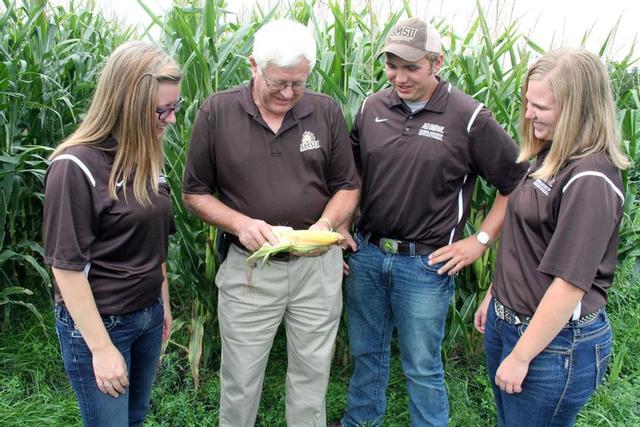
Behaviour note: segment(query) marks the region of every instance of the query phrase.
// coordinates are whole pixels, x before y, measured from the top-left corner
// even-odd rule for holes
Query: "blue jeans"
[[[113,343],[122,354],[126,362],[129,375],[129,386],[125,393],[116,398],[102,392],[97,388],[92,362],[92,355],[69,313],[66,308],[59,304],[55,306],[56,328],[60,343],[64,366],[78,399],[81,415],[85,426],[141,426],[148,411],[152,385],[156,373],[161,347],[163,323],[163,306],[160,298],[158,301],[147,308],[124,315],[102,316],[107,331]]]
[[[484,342],[487,359],[489,380],[492,385],[497,408],[497,426],[514,426],[543,427],[552,426],[572,426],[579,411],[586,403],[602,380],[606,372],[610,357],[612,334],[607,316],[603,311],[598,318],[580,327],[565,327],[540,354],[531,361],[527,375],[523,383],[521,393],[509,394],[501,391],[495,384],[495,374],[500,364],[511,352],[520,337],[528,326],[523,324],[514,326],[498,318],[495,313],[492,300],[489,307]]]
[[[403,370],[406,377],[412,426],[447,426],[449,409],[441,355],[441,348],[444,335],[446,316],[453,291],[453,278],[446,275],[438,275],[436,271],[440,266],[429,266],[425,255],[402,255],[385,253],[378,246],[368,243],[368,237],[356,234],[355,238],[360,248],[349,258],[350,275],[346,279],[346,294],[349,340],[352,354],[353,372],[348,390],[347,407],[342,422],[342,426],[366,425],[382,425],[386,408],[386,391],[389,374],[391,337],[394,327],[397,329]]]

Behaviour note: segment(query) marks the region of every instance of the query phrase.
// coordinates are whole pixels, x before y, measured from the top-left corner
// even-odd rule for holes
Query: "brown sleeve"
[[[362,168],[362,164],[360,152],[359,124],[361,117],[362,106],[356,115],[350,134],[351,146],[352,151],[356,167],[359,172]]]
[[[475,120],[470,131],[470,155],[473,166],[479,175],[496,188],[503,196],[511,193],[527,170],[528,166],[527,162],[517,163],[518,147],[509,135],[497,122],[486,108],[482,108]]]
[[[332,134],[330,167],[327,176],[327,186],[330,192],[334,194],[338,191],[344,189],[353,189],[358,188],[358,184],[353,156],[350,149],[350,141],[345,120],[340,109],[336,104],[332,102],[332,110],[331,136]]]
[[[45,263],[57,268],[68,270],[81,271],[90,260],[91,256],[90,248],[97,235],[98,214],[96,206],[98,195],[95,186],[79,166],[71,160],[64,159],[52,162],[48,169],[45,180],[44,225],[44,257]]]
[[[619,231],[618,227],[622,212],[622,199],[614,190],[614,186],[601,176],[582,176],[570,184],[562,195],[557,215],[557,224],[555,230],[538,268],[540,272],[561,278],[586,291],[590,290],[594,279],[612,238],[617,238]]]
[[[183,193],[192,194],[213,194],[216,190],[216,168],[213,136],[215,124],[209,109],[210,103],[207,103],[198,112],[192,130],[184,172],[182,187]]]
[[[166,189],[167,193],[168,200],[170,201],[171,211],[169,229],[169,235],[177,233],[177,229],[173,213],[173,207],[172,209],[173,203],[171,191],[171,188],[168,182],[164,181],[163,183],[160,183],[160,187]],[[163,177],[165,180],[167,179]]]

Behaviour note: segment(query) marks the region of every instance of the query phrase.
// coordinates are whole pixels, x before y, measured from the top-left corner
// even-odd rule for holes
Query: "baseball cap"
[[[428,53],[441,53],[441,41],[439,33],[432,27],[426,24],[423,20],[414,17],[397,23],[390,31],[385,43],[384,47],[378,54],[379,57],[382,53],[392,53],[407,61],[416,61],[423,57]]]

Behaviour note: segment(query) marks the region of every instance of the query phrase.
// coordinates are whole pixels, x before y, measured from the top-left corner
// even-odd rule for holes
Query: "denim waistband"
[[[162,295],[161,294],[157,296],[154,302],[145,307],[140,308],[136,310],[130,312],[118,314],[113,314],[99,313],[100,316],[103,317],[126,316],[154,308],[157,305],[163,305],[164,303],[162,299]],[[66,316],[71,316],[66,306],[63,302],[59,303],[55,303],[54,310],[55,311]]]

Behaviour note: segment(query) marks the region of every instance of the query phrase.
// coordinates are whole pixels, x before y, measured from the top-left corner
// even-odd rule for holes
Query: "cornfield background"
[[[3,318],[0,324],[0,425],[14,425],[24,418],[39,424],[78,423],[71,393],[62,373],[51,321],[51,279],[42,262],[41,227],[44,175],[47,155],[79,122],[91,96],[103,60],[121,41],[148,37],[151,26],[141,32],[105,18],[84,2],[71,2],[68,7],[50,7],[45,0],[3,1],[0,5],[0,234],[0,308]],[[216,422],[218,346],[214,277],[218,262],[214,247],[216,231],[188,214],[181,202],[180,184],[191,126],[199,106],[210,93],[241,84],[251,78],[247,61],[254,33],[266,20],[288,16],[313,28],[320,58],[310,78],[311,88],[328,94],[338,101],[350,125],[363,98],[386,85],[382,62],[375,58],[390,28],[401,18],[413,15],[408,2],[383,21],[370,2],[358,9],[349,1],[292,1],[267,11],[257,6],[243,23],[226,11],[224,0],[176,1],[166,16],[156,16],[142,0],[138,1],[161,32],[159,43],[181,64],[185,73],[181,91],[187,102],[165,137],[166,172],[172,191],[177,229],[170,248],[169,266],[175,322],[173,337],[165,352],[165,369],[160,377],[149,422],[164,425],[202,425]],[[640,75],[637,56],[632,51],[620,61],[606,60],[617,104],[623,146],[634,166],[623,174],[626,198],[616,286],[610,296],[609,308],[617,334],[614,359],[607,384],[579,419],[579,424],[640,425],[640,343],[636,333],[624,333],[626,325],[640,325],[640,261],[639,155],[640,125]],[[443,36],[446,63],[440,75],[485,104],[516,141],[521,85],[528,63],[544,49],[524,35],[515,20],[499,31],[490,27],[479,4],[475,4],[476,16],[465,34],[456,34],[445,20],[433,22]],[[480,337],[472,329],[472,314],[491,281],[495,248],[458,276],[455,296],[449,313],[445,352],[452,405],[452,425],[483,425],[491,422],[493,411],[488,381],[483,375]],[[283,359],[283,348],[277,344],[273,356],[275,367],[268,372],[259,421],[260,425],[283,425]],[[338,416],[344,405],[344,395],[350,367],[346,331],[343,323],[336,346],[334,373],[327,400],[331,414]],[[389,426],[409,424],[399,365],[395,366],[390,392]],[[473,233],[491,205],[495,192],[483,182],[477,183],[472,212],[467,223],[467,233]],[[599,54],[604,55],[614,29],[604,37]],[[67,394],[62,406],[55,401],[59,387]],[[57,365],[51,379],[46,379],[51,365]],[[167,396],[184,396],[182,402]],[[616,399],[630,402],[621,406]]]

